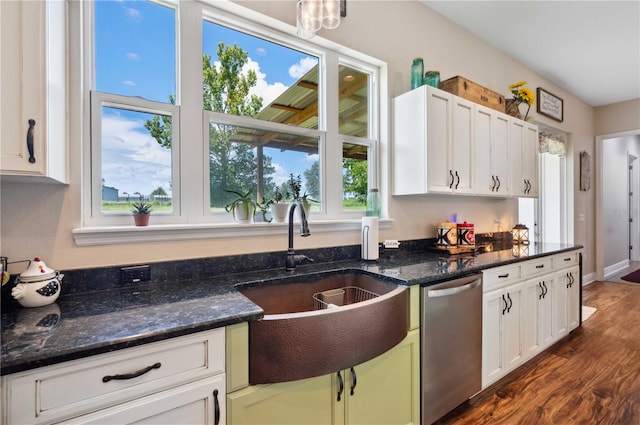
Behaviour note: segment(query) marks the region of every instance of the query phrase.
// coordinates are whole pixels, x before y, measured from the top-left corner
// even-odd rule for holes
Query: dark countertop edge
[[[66,349],[41,359],[24,360],[19,357],[12,361],[3,361],[0,370],[2,376],[99,354],[102,354],[155,342],[239,323],[248,322],[262,318],[264,313],[261,308],[257,306],[251,313],[241,312],[225,317],[209,321],[204,321],[164,330],[118,339],[107,343],[99,343]],[[428,286],[474,273],[479,273],[483,270],[576,250],[583,249],[582,245],[553,244],[553,249],[521,257],[499,260],[495,260],[463,270],[433,275],[424,275],[413,278],[393,271],[394,267],[379,271],[367,270],[372,265],[379,265],[384,264],[385,258],[375,262],[360,260],[347,260],[343,262],[336,262],[329,266],[320,264],[300,267],[295,273],[300,277],[310,275],[338,273],[345,270],[355,270],[380,275],[401,285],[408,286],[418,285]],[[246,273],[247,280],[241,278],[244,274],[235,275],[231,286],[236,287],[247,284],[252,285],[266,284],[294,275],[277,272],[256,279],[256,272]],[[420,253],[404,260],[410,265],[415,265],[421,263],[415,259],[423,258],[425,263],[425,253]],[[486,253],[479,256],[492,254]]]
[[[57,355],[38,360],[23,361],[19,359],[14,362],[4,362],[1,367],[1,376],[47,366],[84,358],[89,356],[108,353],[122,349],[135,347],[154,342],[162,341],[176,337],[183,336],[199,332],[227,326],[259,319],[263,317],[263,312],[259,313],[244,315],[239,315],[225,319],[221,319],[208,322],[202,322],[189,326],[185,326],[161,332],[156,332],[141,336],[134,336],[113,341],[110,345],[98,344],[91,346],[85,346],[81,348],[74,347],[64,351],[60,351]]]

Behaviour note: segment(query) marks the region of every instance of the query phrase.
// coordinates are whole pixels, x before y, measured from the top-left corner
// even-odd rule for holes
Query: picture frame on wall
[[[537,112],[545,116],[560,122],[563,122],[563,99],[539,87],[537,89]]]

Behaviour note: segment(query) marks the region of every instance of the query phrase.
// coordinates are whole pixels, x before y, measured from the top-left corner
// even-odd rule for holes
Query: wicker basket
[[[314,302],[316,310],[324,309],[357,303],[375,298],[380,295],[369,291],[368,291],[358,287],[350,286],[320,292],[313,295]]]

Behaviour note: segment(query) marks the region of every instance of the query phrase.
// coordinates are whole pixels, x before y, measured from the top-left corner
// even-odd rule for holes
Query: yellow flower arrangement
[[[525,81],[519,81],[510,85],[509,89],[513,95],[513,99],[515,100],[516,104],[524,103],[528,105],[527,112],[524,119],[526,120],[531,106],[535,103],[535,96],[532,90],[527,87],[523,87],[528,83]]]

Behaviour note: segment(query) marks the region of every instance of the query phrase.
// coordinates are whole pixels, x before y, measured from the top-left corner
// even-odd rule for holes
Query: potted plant
[[[271,211],[272,217],[277,222],[281,223],[285,221],[289,205],[288,203],[284,202],[284,197],[279,188],[275,188],[274,197],[271,201],[270,207]]]
[[[152,209],[152,205],[143,201],[141,201],[132,203],[132,210],[131,210],[133,214],[134,220],[136,226],[147,226],[149,222],[150,214]]]
[[[232,213],[235,221],[239,223],[250,223],[255,213],[256,204],[250,197],[252,190],[250,190],[244,194],[240,192],[232,190],[225,190],[225,192],[231,193],[236,195],[238,197],[225,206],[225,210]]]

